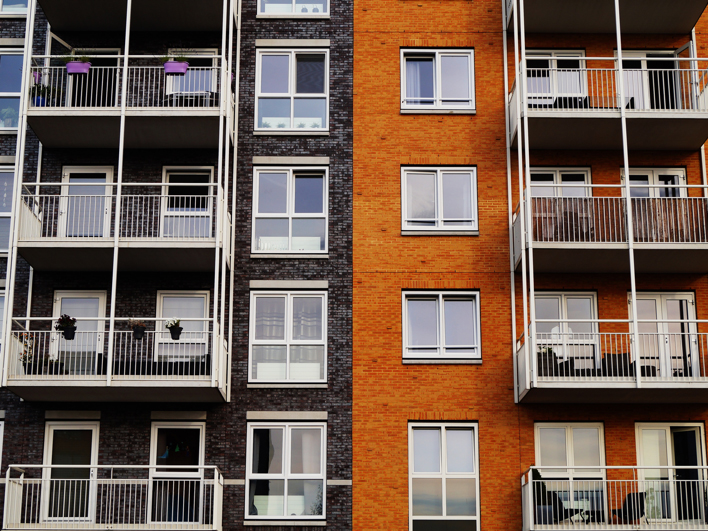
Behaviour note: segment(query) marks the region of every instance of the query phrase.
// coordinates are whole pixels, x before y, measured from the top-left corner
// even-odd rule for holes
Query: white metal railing
[[[206,240],[213,239],[215,227],[214,218],[214,195],[191,196],[187,195],[138,195],[130,194],[121,196],[121,224],[120,237],[130,239],[159,239],[164,238],[186,240]]]
[[[128,71],[128,88],[126,104],[129,108],[219,108],[219,77],[220,67],[190,67],[186,75],[182,76],[165,75],[163,66],[129,66]]]
[[[7,471],[3,529],[66,529],[211,530],[221,530],[221,508],[223,501],[223,477],[217,467],[189,467],[58,465],[11,465]]]
[[[658,530],[697,530],[708,529],[708,467],[660,466],[654,467],[605,467],[577,466],[572,469],[565,467],[531,467],[521,478],[522,490],[523,531],[576,529],[617,530],[629,529],[653,531]]]

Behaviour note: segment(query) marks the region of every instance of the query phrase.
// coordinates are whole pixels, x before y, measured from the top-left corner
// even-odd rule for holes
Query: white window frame
[[[444,49],[432,48],[400,48],[401,101],[401,110],[418,112],[424,114],[428,112],[439,112],[460,110],[465,111],[474,111],[476,107],[475,62],[475,48]],[[440,60],[440,56],[461,56],[468,57],[470,62],[469,79],[470,100],[468,104],[460,105],[443,105],[442,102]],[[433,56],[434,92],[433,98],[435,102],[431,105],[416,105],[407,103],[406,58],[429,58]]]
[[[12,189],[11,194],[14,194],[14,187],[17,185],[16,180],[16,171],[14,166],[0,166],[0,173],[13,173],[13,178]],[[8,241],[8,247],[4,249],[0,246],[0,256],[9,252],[9,248],[12,244],[12,239],[13,235],[10,233]],[[12,219],[12,208],[7,212],[0,212],[0,219],[6,218],[8,219]],[[12,197],[9,198],[10,205],[12,205]]]
[[[327,349],[328,335],[328,291],[301,291],[297,290],[271,291],[251,291],[249,313],[249,340],[248,383],[283,383],[290,384],[323,383],[327,382],[328,366],[328,353]],[[294,297],[318,297],[322,299],[322,339],[318,341],[292,340],[292,306]],[[285,298],[285,338],[281,340],[255,340],[256,320],[256,300],[260,297]],[[253,347],[260,345],[279,345],[286,346],[286,356],[285,379],[278,380],[262,379],[254,379],[252,375],[253,357]],[[322,372],[324,378],[308,380],[290,379],[290,355],[291,347],[300,345],[311,346],[322,346],[324,352]]]
[[[656,58],[678,58],[678,54],[677,50],[622,50],[622,57],[623,61],[641,61],[640,73],[641,79],[641,102],[643,105],[637,106],[636,101],[634,108],[628,110],[635,111],[647,111],[658,110],[651,107],[651,87],[649,74],[650,70],[647,63]],[[629,98],[636,97],[633,89],[637,88],[636,82],[630,78],[633,72],[637,72],[637,69],[629,69],[623,66],[625,91],[625,100],[629,103]],[[675,70],[677,73],[680,69],[678,61],[661,61],[666,65],[665,70]],[[617,50],[614,50],[615,67],[616,69],[618,64],[618,57]],[[670,112],[673,110],[660,107],[658,109]],[[677,96],[676,103],[681,103],[681,98]],[[678,93],[682,92],[680,87],[675,87]],[[678,107],[672,111],[679,111],[682,107]]]
[[[629,171],[630,179],[634,175],[648,176],[649,186],[660,186],[666,188],[678,188],[678,197],[682,198],[687,197],[687,188],[683,187],[687,184],[686,168],[675,168],[671,167],[661,168],[648,168],[630,167]],[[667,186],[662,184],[658,178],[663,175],[674,176],[678,176],[679,183],[677,186],[671,185]],[[653,188],[649,187],[649,197],[643,199],[655,198],[660,198],[660,188]],[[621,168],[621,181],[624,186],[625,183],[625,171]],[[630,180],[630,188],[646,188],[642,185],[632,185]],[[626,197],[626,188],[622,187],[622,195]],[[631,199],[642,199],[638,196]],[[664,199],[671,199],[670,196]]]
[[[546,185],[541,184],[540,186],[549,187],[553,187],[553,195],[547,196],[535,196],[531,195],[531,197],[592,197],[592,181],[591,168],[583,167],[578,168],[568,167],[532,167],[530,172],[532,188],[534,185],[533,176],[541,174],[553,174],[553,182]],[[583,196],[563,196],[563,190],[564,186],[562,180],[563,174],[583,175],[585,186],[581,188]]]
[[[475,521],[477,530],[481,530],[481,516],[479,458],[479,432],[478,423],[472,423],[444,422],[440,423],[408,422],[408,446],[409,468],[408,480],[409,502],[409,529],[413,529],[414,521],[427,520],[454,520]],[[447,472],[447,452],[446,435],[447,429],[472,429],[474,434],[474,472],[470,473],[466,472],[462,473]],[[438,429],[440,433],[440,448],[441,452],[440,473],[428,472],[415,473],[414,468],[414,429]],[[476,516],[446,516],[446,479],[455,479],[476,479]],[[441,479],[442,485],[442,516],[413,516],[413,479],[424,479]]]
[[[402,214],[401,227],[402,231],[428,231],[432,232],[441,231],[479,231],[477,167],[401,167],[401,210]],[[461,221],[470,221],[472,225],[461,226],[445,225],[443,221],[459,221],[454,218],[447,220],[443,219],[443,191],[442,174],[450,174],[448,173],[471,174],[472,182],[471,196],[472,218]],[[436,182],[436,190],[435,205],[436,215],[434,219],[426,219],[423,221],[434,221],[436,226],[428,226],[408,225],[407,223],[415,218],[408,218],[408,194],[407,177],[408,173],[418,173],[435,174]]]
[[[26,16],[28,7],[23,10],[13,11],[5,11],[4,6],[4,1],[0,0],[0,17],[5,17],[9,15],[15,15],[20,16],[18,15]]]
[[[534,93],[529,90],[528,99],[530,104],[542,104],[546,103],[551,104],[558,98],[565,97],[588,97],[587,68],[585,58],[586,55],[585,50],[562,50],[535,49],[527,51],[526,60],[548,60],[550,68],[549,76],[550,80],[550,93]],[[578,59],[580,65],[579,72],[581,87],[581,92],[563,92],[559,91],[558,73],[557,60],[570,60]],[[528,76],[528,66],[525,75]]]
[[[209,352],[210,345],[209,338],[209,321],[201,321],[203,324],[202,339],[192,337],[188,338],[183,337],[186,334],[198,334],[201,332],[186,333],[178,340],[172,340],[170,334],[164,325],[172,318],[181,316],[163,316],[163,300],[165,296],[177,296],[187,298],[191,297],[196,298],[203,298],[204,302],[204,319],[209,319],[210,309],[210,292],[206,290],[158,290],[157,295],[156,318],[158,319],[155,323],[155,344],[153,350],[154,354],[153,357],[155,362],[162,361],[172,362],[193,361],[196,356],[188,355],[180,355],[168,354],[161,356],[159,352],[160,348],[160,344],[177,345],[189,345],[200,344],[204,345],[204,352],[201,356],[206,356]]]
[[[211,94],[217,92],[216,88],[218,87],[217,61],[219,57],[219,52],[218,48],[198,48],[194,49],[170,48],[167,55],[173,57],[183,54],[189,56],[203,56],[208,59],[212,57],[211,91],[201,91],[179,90],[175,89],[175,85],[179,79],[175,79],[175,76],[165,76],[166,80],[165,90],[167,95]],[[189,58],[186,60],[189,62]]]
[[[213,185],[214,177],[214,166],[164,166],[162,173],[162,181],[164,185],[161,192],[162,196],[160,212],[160,225],[159,230],[160,238],[186,240],[199,240],[212,239],[214,234],[213,221],[213,204],[216,194],[216,189]],[[204,175],[209,175],[208,185],[204,185],[208,190],[208,197],[205,215],[197,215],[199,212],[182,212],[178,211],[174,215],[169,208],[169,196],[170,178],[171,174],[178,175],[186,173]],[[182,236],[178,237],[167,237],[164,233],[165,221],[169,218],[204,218],[208,220],[209,235],[207,238]],[[195,183],[195,186],[200,186],[202,183]]]
[[[60,210],[65,213],[62,219],[58,220],[58,234],[59,238],[84,239],[90,241],[110,238],[112,225],[111,221],[113,186],[114,166],[64,166],[62,169],[62,181],[60,203]],[[80,196],[69,196],[70,178],[72,174],[82,174],[84,173],[104,173],[106,178],[103,195],[96,194],[96,197],[103,197],[104,205],[103,232],[102,236],[66,236],[67,230],[69,203],[70,197],[82,197]],[[100,184],[91,185],[91,189],[95,189],[100,190]],[[79,182],[75,186],[83,186]]]
[[[0,92],[0,98],[17,98],[20,103],[19,105],[18,116],[17,120],[19,125],[20,116],[22,111],[22,93],[20,87],[17,92]],[[13,55],[22,56],[24,53],[24,49],[12,48],[0,48],[0,55]],[[0,131],[18,131],[18,126],[12,127],[6,127],[3,120],[0,119]],[[8,14],[20,14],[20,12],[6,12],[0,11],[0,19]],[[22,12],[24,17],[26,16],[26,12]],[[2,0],[0,0],[0,7],[2,4]]]
[[[270,13],[262,10],[262,4],[261,0],[256,0],[258,3],[258,10],[257,15],[260,17],[269,17],[288,18],[292,17],[303,18],[320,18],[329,17],[330,13],[329,4],[331,0],[322,0],[325,6],[324,11],[317,13],[313,13],[309,8],[307,13],[300,12],[296,12],[296,0],[291,0],[292,11],[288,12]]]
[[[245,481],[246,485],[244,510],[246,519],[251,520],[322,520],[326,519],[327,477],[327,422],[248,422],[247,428],[246,477]],[[295,474],[290,472],[291,458],[291,433],[293,429],[302,429],[306,428],[319,428],[321,432],[321,458],[319,474]],[[261,474],[253,473],[253,430],[258,429],[283,429],[283,441],[282,474]],[[259,480],[284,480],[284,515],[249,515],[250,481]],[[288,484],[290,480],[309,480],[322,480],[322,515],[287,515]]]
[[[252,253],[257,254],[328,254],[329,222],[329,168],[325,166],[315,166],[269,167],[260,166],[254,167],[253,174],[252,228]],[[320,174],[324,175],[323,214],[307,213],[297,214],[294,212],[295,190],[294,183],[296,174]],[[262,214],[257,212],[259,201],[259,181],[258,177],[260,173],[287,173],[287,213],[268,213]],[[292,249],[292,221],[299,218],[310,219],[325,219],[325,250],[298,250]],[[288,250],[258,250],[256,242],[256,219],[289,219]]]
[[[566,465],[567,471],[559,471],[555,470],[547,471],[539,470],[544,479],[555,478],[573,481],[575,476],[586,477],[588,473],[578,469],[577,473],[573,470],[574,460],[573,429],[598,429],[600,468],[602,472],[602,478],[605,479],[605,471],[601,468],[606,466],[605,455],[605,446],[604,427],[603,423],[591,422],[574,422],[570,423],[558,422],[536,422],[534,425],[535,459],[537,466],[544,466],[541,460],[541,446],[540,429],[565,429],[566,445]]]
[[[459,359],[476,360],[482,361],[481,321],[480,306],[480,291],[476,290],[457,291],[451,290],[444,291],[402,291],[402,300],[403,328],[402,332],[403,342],[403,359],[416,360],[455,360]],[[473,299],[475,304],[475,310],[478,322],[473,323],[478,344],[466,346],[456,345],[449,348],[456,348],[470,350],[475,348],[477,353],[472,355],[468,354],[452,355],[445,353],[446,347],[443,343],[445,334],[444,299]],[[437,325],[438,344],[427,346],[409,346],[408,339],[408,320],[407,303],[408,299],[437,299]],[[408,351],[422,349],[428,350],[437,349],[438,355],[433,357],[428,353],[417,355]]]
[[[299,48],[295,49],[281,48],[264,48],[256,50],[256,79],[254,113],[254,131],[279,132],[329,132],[330,108],[330,92],[329,88],[330,76],[330,57],[329,48]],[[295,92],[297,76],[296,55],[314,55],[316,54],[324,55],[325,60],[324,79],[324,93],[300,94]],[[262,57],[269,55],[289,55],[289,70],[288,89],[288,94],[268,93],[260,93],[261,83]],[[290,99],[290,117],[292,128],[258,128],[259,104],[261,99]],[[294,111],[294,100],[299,99],[307,99],[310,98],[325,98],[325,122],[321,128],[315,128],[309,127],[299,128],[295,122]]]

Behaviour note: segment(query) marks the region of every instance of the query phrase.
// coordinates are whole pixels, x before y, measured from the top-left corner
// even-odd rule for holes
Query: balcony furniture
[[[634,377],[635,372],[633,363],[630,363],[630,357],[629,353],[621,353],[617,354],[611,353],[605,353],[602,362],[602,376],[627,377]]]
[[[569,520],[582,512],[581,510],[572,508],[567,508],[556,492],[547,492],[547,498],[551,503],[553,519],[553,524],[557,524],[566,520]]]
[[[640,373],[642,377],[656,377],[657,375],[657,367],[654,365],[644,365],[640,366]]]
[[[557,366],[556,376],[567,377],[571,377],[575,375],[575,358],[570,358],[558,363]]]
[[[561,109],[565,110],[572,109],[589,109],[589,100],[587,96],[566,96],[564,97],[555,97],[553,100],[546,103],[529,103],[529,109]],[[530,95],[529,100],[539,99],[550,100],[550,98],[538,98]]]
[[[585,524],[598,523],[605,523],[605,515],[603,510],[586,510],[580,515],[584,518]]]
[[[163,101],[161,107],[184,107],[192,109],[217,108],[219,107],[219,94],[214,92],[205,92],[203,93],[176,93],[166,96]]]
[[[612,510],[612,516],[617,518],[622,524],[635,524],[643,518],[645,517],[645,500],[646,494],[643,492],[640,493],[636,492],[634,493],[628,493],[626,496],[621,509]]]

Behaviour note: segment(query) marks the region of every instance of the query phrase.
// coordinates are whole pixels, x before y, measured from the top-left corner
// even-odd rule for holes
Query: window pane
[[[442,479],[422,479],[414,478],[412,481],[412,514],[415,516],[442,516]]]
[[[453,473],[474,472],[474,443],[473,430],[469,429],[446,429],[447,449],[447,471]]]
[[[630,197],[650,197],[650,189],[643,186],[648,186],[649,182],[649,176],[630,176]]]
[[[283,452],[283,428],[260,428],[253,430],[253,442],[252,473],[265,474],[280,474],[283,470],[282,464]]]
[[[5,298],[4,294],[0,296],[0,338],[2,338],[3,331],[4,315],[4,308]]]
[[[0,249],[5,249],[6,251],[9,247],[10,233],[10,218],[0,218]]]
[[[470,98],[470,57],[466,56],[443,56],[440,58],[441,64],[441,91],[443,100],[454,100],[452,101],[443,101],[442,104],[455,105],[466,104]]]
[[[10,172],[0,172],[0,212],[11,212],[12,202],[12,195],[14,180],[14,173]]]
[[[268,98],[259,98],[258,103],[258,128],[291,128],[290,111],[290,99]]]
[[[319,297],[293,297],[293,319],[292,340],[305,340],[316,341],[322,339],[322,303],[323,299]]]
[[[589,322],[592,318],[592,299],[588,297],[580,298],[571,298],[566,298],[567,314],[567,318],[570,320],[581,319],[589,319],[588,322],[578,323],[570,323],[568,324],[570,332],[578,334],[592,334],[592,323]]]
[[[469,346],[476,345],[475,322],[475,314],[474,301],[470,300],[465,300],[445,299],[444,303],[445,331],[445,346],[465,345]]]
[[[436,179],[435,174],[429,174],[409,173],[406,177],[407,212],[408,218],[423,219],[434,219],[436,211],[435,206],[435,197]],[[435,221],[431,221],[426,224],[434,225]]]
[[[258,188],[259,188],[258,207],[258,213],[287,213],[287,181],[288,175],[285,173],[259,173]]]
[[[441,430],[437,428],[433,429],[415,428],[413,432],[414,460],[414,473],[440,472],[441,451],[441,443],[440,438]]]
[[[532,188],[531,186],[531,197],[553,197],[555,194],[555,189],[552,185],[554,184],[554,174],[533,174],[531,177]],[[546,183],[551,186],[537,186],[540,184],[544,184]]]
[[[476,516],[476,480],[472,478],[448,478],[446,481],[446,507],[448,516]]]
[[[294,480],[290,479],[288,483],[288,497],[287,514],[296,516],[303,515],[323,515],[323,480]]]
[[[256,297],[256,309],[255,340],[285,340],[285,297]]]
[[[295,213],[324,213],[324,177],[315,175],[295,175]]]
[[[254,345],[252,348],[252,379],[265,380],[286,380],[286,365],[287,349],[286,345],[276,346]]]
[[[162,300],[162,317],[169,319],[175,317],[182,319],[189,318],[205,318],[206,314],[205,309],[205,297],[173,296],[164,296]],[[180,324],[184,332],[201,332],[205,330],[205,322],[201,321],[181,321]]]
[[[260,4],[262,13],[267,14],[288,13],[292,12],[292,0],[261,0]]]
[[[249,487],[249,515],[274,516],[280,516],[284,515],[284,480],[251,480]]]
[[[471,174],[455,174],[443,173],[442,177],[443,195],[443,219],[472,219],[472,178]],[[444,224],[448,226],[455,225],[468,225],[472,223],[461,221],[448,221]]]
[[[18,127],[19,111],[20,99],[16,98],[0,97],[0,127],[10,128],[14,128]]]
[[[433,58],[406,58],[406,103],[410,105],[430,105],[434,104],[434,63]]]
[[[326,124],[326,98],[298,98],[294,100],[294,114],[295,128],[308,128],[313,129],[324,128]]]
[[[319,474],[321,471],[321,429],[317,428],[309,428],[307,429],[293,429],[291,432],[291,473],[296,474]]]
[[[325,92],[325,54],[296,54],[296,61],[297,66],[296,75],[296,93],[301,94],[321,94]]]
[[[311,346],[293,345],[290,349],[290,379],[295,380],[324,380],[324,346]]]
[[[19,93],[21,89],[23,59],[23,55],[4,55],[0,55],[0,92],[15,92]],[[2,6],[6,6],[4,2]]]
[[[409,299],[407,302],[408,324],[408,344],[411,346],[432,346],[438,344],[437,325],[438,318],[437,311],[437,300],[413,300]]]
[[[541,459],[540,466],[567,466],[566,437],[566,432],[565,428],[539,428],[540,446],[540,451]]]
[[[327,13],[327,0],[296,0],[296,13]]]
[[[261,93],[272,94],[287,94],[289,91],[289,55],[262,55],[261,82]]]
[[[293,229],[292,250],[297,251],[302,251],[306,250],[315,251],[320,251],[325,250],[325,227],[326,223],[324,219],[299,219],[295,218],[292,222]]]
[[[573,428],[573,437],[574,465],[579,466],[601,466],[600,457],[599,428]]]
[[[27,10],[28,0],[2,0],[2,12],[26,12]]]
[[[255,249],[260,250],[278,251],[285,250],[289,250],[288,235],[289,227],[289,223],[288,219],[257,219],[255,223],[255,234],[256,242]]]
[[[158,428],[157,433],[156,454],[155,456],[157,465],[173,466],[180,465],[191,465],[198,466],[200,463],[200,430],[192,428]],[[193,468],[192,472],[198,471]]]
[[[559,298],[541,298],[537,297],[535,300],[535,306],[536,318],[539,320],[543,320],[560,319],[560,302]],[[538,322],[536,326],[538,334],[545,334],[558,333],[559,331],[560,323],[546,323]]]
[[[561,182],[564,184],[580,185],[585,183],[585,174],[561,174]],[[562,187],[562,197],[586,197],[586,188],[578,186],[579,187]]]

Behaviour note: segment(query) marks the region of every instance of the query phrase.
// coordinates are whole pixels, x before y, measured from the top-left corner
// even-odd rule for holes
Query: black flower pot
[[[182,327],[171,327],[169,328],[172,340],[179,340],[183,329]]]
[[[72,326],[70,327],[66,327],[62,329],[62,332],[64,339],[69,340],[73,340],[75,337],[76,330],[76,326]]]
[[[139,340],[143,339],[145,333],[146,327],[142,326],[135,326],[132,328],[133,334],[133,338],[137,340]]]

